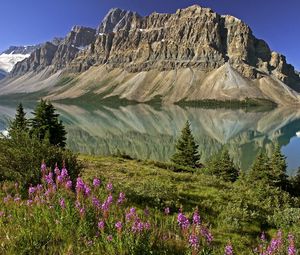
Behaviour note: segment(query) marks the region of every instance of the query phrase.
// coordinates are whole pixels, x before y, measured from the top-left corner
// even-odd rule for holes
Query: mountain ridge
[[[88,93],[98,94],[99,98],[116,96],[120,98],[142,102],[150,101],[159,96],[164,103],[174,103],[184,100],[201,100],[205,99],[228,100],[242,100],[247,97],[267,99],[279,104],[298,104],[300,100],[299,94],[295,90],[300,92],[300,77],[292,65],[288,64],[284,56],[271,50],[266,42],[254,36],[249,26],[239,19],[229,15],[220,15],[207,8],[194,5],[171,14],[153,13],[144,17],[135,12],[115,8],[109,11],[97,29],[77,27],[76,31],[71,30],[62,43],[55,47],[48,45],[37,54],[33,52],[30,57],[16,64],[11,74],[11,83],[15,83],[23,75],[34,75],[42,70],[51,69],[46,75],[50,76],[59,71],[64,76],[76,77],[77,83],[71,82],[45,92],[46,97],[53,99],[73,98]],[[0,85],[0,94],[8,94],[14,92],[9,80],[6,84]],[[72,43],[72,39],[76,44],[81,37],[88,38],[80,49]],[[101,75],[95,74],[95,68]]]

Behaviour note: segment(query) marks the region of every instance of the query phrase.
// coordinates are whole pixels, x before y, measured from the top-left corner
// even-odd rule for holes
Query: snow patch
[[[16,63],[21,61],[30,56],[30,54],[12,54],[14,53],[6,54],[4,53],[0,55],[0,69],[4,70],[6,72],[10,72],[13,68]]]
[[[300,137],[300,131],[298,131],[297,133],[296,131],[296,135],[299,139]]]
[[[8,137],[9,136],[9,132],[6,130],[0,130],[0,137],[1,139],[1,135],[5,137]]]

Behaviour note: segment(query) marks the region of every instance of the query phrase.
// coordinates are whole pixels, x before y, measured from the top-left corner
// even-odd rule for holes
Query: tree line
[[[219,153],[211,157],[211,159],[206,162],[205,168],[208,173],[219,177],[225,181],[229,181],[233,182],[240,178],[244,178],[251,182],[262,182],[270,186],[277,187],[294,194],[300,195],[300,168],[296,176],[289,178],[287,174],[287,168],[286,157],[281,152],[279,144],[276,144],[271,156],[270,158],[265,152],[261,151],[257,156],[250,170],[246,173],[242,173],[235,165],[226,147],[222,149]],[[188,120],[181,132],[181,135],[178,139],[175,146],[176,150],[175,154],[171,157],[171,161],[175,164],[193,168],[199,167],[200,155],[198,151],[198,146],[195,141],[191,128],[190,122]]]
[[[59,120],[59,115],[56,111],[53,105],[49,102],[41,99],[34,111],[32,119],[27,119],[22,103],[19,104],[16,110],[16,114],[14,119],[10,122],[8,131],[11,137],[21,132],[28,132],[30,135],[30,137],[36,137],[41,141],[45,139],[49,140],[50,144],[64,148],[66,144],[66,134],[65,128],[61,120]]]

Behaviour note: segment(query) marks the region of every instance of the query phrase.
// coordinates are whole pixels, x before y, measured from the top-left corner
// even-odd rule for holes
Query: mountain
[[[23,60],[28,57],[29,57],[32,52],[39,47],[38,45],[36,46],[11,46],[6,50],[0,54],[0,79],[4,79],[13,68],[16,63]]]
[[[217,100],[243,100],[247,98],[260,99],[274,102],[279,105],[300,104],[300,78],[293,66],[287,63],[285,56],[271,50],[266,42],[254,36],[250,27],[238,18],[227,15],[220,15],[207,8],[195,5],[185,9],[181,9],[173,14],[162,14],[156,13],[143,17],[135,12],[127,11],[116,8],[111,10],[96,29],[85,28],[77,26],[57,45],[47,43],[32,53],[30,57],[16,64],[11,72],[9,80],[5,80],[0,86],[0,95],[23,93],[38,93],[53,100],[64,99],[77,99],[88,100],[92,97],[99,101],[115,97],[131,101],[144,102],[160,100],[165,104],[171,104],[186,101],[198,101],[210,99]]]

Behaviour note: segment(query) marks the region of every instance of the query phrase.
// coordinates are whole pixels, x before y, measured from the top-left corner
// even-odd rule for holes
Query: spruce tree
[[[271,175],[271,181],[273,184],[273,186],[280,187],[284,189],[286,189],[287,185],[287,175],[286,173],[287,169],[286,158],[281,152],[279,144],[277,143],[275,146],[275,147],[270,160],[270,165],[272,170]]]
[[[62,123],[59,119],[59,114],[56,113],[56,110],[53,105],[49,102],[41,100],[33,113],[34,116],[31,121],[31,135],[35,136],[41,140],[48,139],[51,144],[56,146],[65,147],[66,136],[66,132],[64,127]]]
[[[271,179],[272,177],[272,169],[271,169],[269,157],[262,151],[257,155],[252,167],[249,172],[248,177],[249,177],[249,181],[253,182],[258,181],[263,181],[271,185],[272,185]]]
[[[190,122],[188,121],[187,121],[184,128],[182,129],[181,133],[181,137],[177,140],[176,147],[176,151],[174,155],[172,156],[171,161],[179,165],[186,166],[194,168],[196,167],[199,160],[200,160],[200,156],[198,152],[198,146],[195,142],[190,126]]]
[[[12,133],[19,132],[27,132],[28,130],[28,121],[25,116],[26,116],[26,114],[23,107],[22,103],[21,103],[17,106],[15,118],[10,122],[9,129],[9,133],[14,134]]]
[[[210,173],[219,177],[226,181],[230,181],[232,182],[236,181],[239,175],[239,171],[235,166],[233,161],[229,154],[229,153],[228,149],[224,148],[222,151],[215,155],[208,161],[207,166],[208,170]]]
[[[225,148],[224,148],[221,153],[220,162],[220,174],[222,178],[226,181],[230,181],[233,182],[237,180],[239,173],[238,169],[236,168],[232,159],[229,154],[229,151]]]

